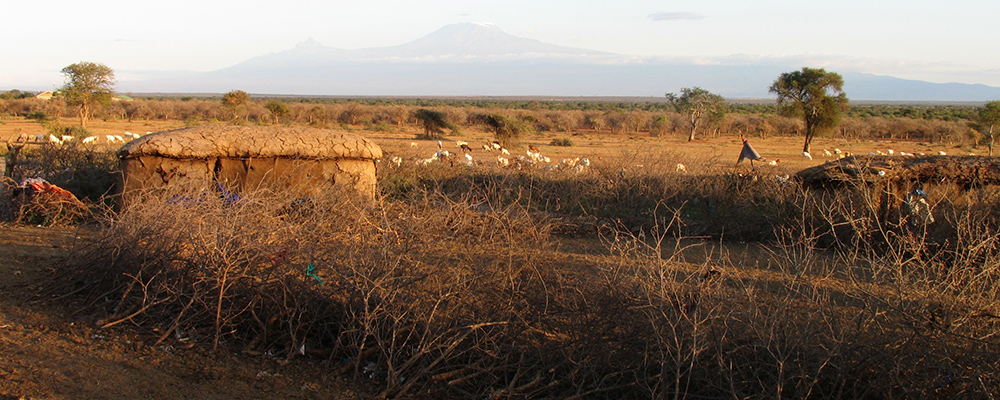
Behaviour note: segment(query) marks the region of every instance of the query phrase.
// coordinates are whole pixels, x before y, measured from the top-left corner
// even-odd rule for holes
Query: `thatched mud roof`
[[[948,182],[964,185],[993,185],[1000,184],[1000,158],[979,156],[851,156],[800,171],[796,175],[797,179],[808,185],[818,186],[862,181],[867,182],[885,181],[928,182]]]
[[[313,128],[219,126],[203,126],[153,133],[132,141],[123,146],[117,153],[120,158],[132,158],[142,156],[156,156],[181,159],[206,159],[212,157],[247,158],[270,157],[282,157],[302,159],[354,159],[371,160],[381,158],[382,152],[379,146],[365,138],[337,131]]]

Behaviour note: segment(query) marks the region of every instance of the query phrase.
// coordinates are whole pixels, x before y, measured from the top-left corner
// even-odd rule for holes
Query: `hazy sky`
[[[212,0],[128,1],[116,0],[20,0],[4,3],[0,28],[0,89],[45,90],[63,84],[62,67],[81,61],[100,62],[116,70],[121,82],[130,70],[174,70],[207,71],[228,67],[255,56],[287,50],[311,37],[325,46],[347,49],[390,46],[414,40],[453,22],[489,22],[514,35],[550,43],[629,55],[687,57],[710,63],[728,59],[781,59],[800,66],[822,67],[838,72],[865,72],[938,82],[980,83],[1000,87],[1000,0],[852,0],[830,1],[800,0],[625,0],[613,1],[581,0],[431,1]]]

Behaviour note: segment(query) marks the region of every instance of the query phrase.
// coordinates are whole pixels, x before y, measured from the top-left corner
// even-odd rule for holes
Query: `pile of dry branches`
[[[101,312],[103,328],[130,323],[159,333],[159,342],[238,348],[284,358],[311,357],[323,358],[332,372],[372,381],[385,398],[454,398],[757,397],[834,398],[996,395],[1000,374],[994,362],[1000,350],[995,334],[1000,326],[1000,243],[996,238],[996,197],[982,191],[982,197],[958,204],[942,194],[934,204],[938,225],[915,228],[887,212],[864,187],[827,196],[799,190],[786,198],[796,217],[775,225],[774,242],[761,248],[757,257],[734,253],[724,246],[684,237],[686,208],[661,207],[651,211],[649,228],[638,234],[621,225],[603,225],[599,231],[608,253],[586,255],[558,248],[551,219],[511,201],[502,187],[447,196],[431,190],[399,202],[357,203],[340,194],[297,199],[265,191],[247,193],[235,204],[210,193],[151,193],[147,201],[106,219],[105,235],[69,269],[61,291],[84,296],[88,308]],[[721,249],[698,262],[691,252],[706,247]]]

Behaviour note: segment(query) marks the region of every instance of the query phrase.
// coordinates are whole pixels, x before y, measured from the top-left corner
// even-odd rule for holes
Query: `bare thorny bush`
[[[991,398],[997,394],[1000,373],[995,362],[1000,352],[997,333],[1000,328],[1000,249],[998,245],[997,188],[982,187],[962,188],[950,184],[917,185],[929,194],[927,201],[933,211],[933,221],[920,215],[911,215],[905,194],[915,187],[886,182],[874,184],[861,183],[835,190],[804,190],[797,198],[800,216],[795,223],[780,228],[779,241],[770,251],[775,265],[787,276],[804,277],[820,300],[812,310],[817,313],[837,315],[851,327],[838,346],[854,357],[836,364],[852,366],[842,373],[867,376],[873,384],[865,393],[896,397],[964,397]]]
[[[581,272],[554,266],[549,246],[549,223],[519,207],[497,204],[484,211],[473,201],[430,195],[421,202],[364,204],[333,195],[302,200],[261,190],[235,203],[192,193],[156,194],[108,219],[105,233],[68,280],[76,293],[86,293],[87,307],[103,310],[102,328],[128,324],[154,329],[160,334],[157,344],[198,343],[217,349],[233,346],[286,358],[301,356],[324,357],[337,373],[353,373],[380,384],[381,396],[391,398],[426,396],[474,397],[565,396],[601,391],[609,365],[591,355],[588,340],[595,340],[585,323],[596,318],[586,307],[591,290],[581,281]],[[618,351],[612,358],[620,359],[632,356]]]
[[[606,231],[606,241],[618,256],[601,270],[618,300],[629,303],[633,312],[621,318],[621,328],[640,336],[642,360],[631,365],[636,385],[646,385],[647,393],[659,397],[764,398],[957,397],[992,398],[997,395],[1000,372],[995,361],[1000,355],[998,277],[997,193],[991,188],[958,189],[945,185],[926,187],[937,219],[933,224],[907,213],[903,196],[883,187],[862,185],[833,191],[800,189],[786,198],[798,217],[775,225],[774,242],[760,243],[764,260],[732,256],[725,245],[685,240],[684,207],[666,209],[667,216],[652,219],[657,223],[648,238],[622,227]],[[683,262],[692,245],[722,248],[715,257],[694,265]]]
[[[74,144],[63,146],[42,145],[35,148],[20,147],[17,151],[8,177],[4,177],[0,189],[0,219],[30,224],[47,225],[66,225],[88,221],[94,212],[106,207],[115,183],[117,158],[112,152],[91,150]],[[74,194],[78,198],[72,198],[50,194],[28,195],[21,183],[28,178],[41,178]]]
[[[160,345],[199,344],[216,348],[239,348],[283,358],[308,356],[326,359],[332,371],[373,381],[385,398],[437,397],[732,398],[987,397],[997,395],[998,269],[997,196],[986,189],[960,193],[927,186],[937,222],[917,225],[900,211],[899,199],[880,188],[866,186],[827,192],[784,186],[770,180],[736,176],[710,178],[695,194],[687,179],[658,180],[606,168],[585,176],[540,178],[534,175],[500,174],[493,178],[448,175],[434,182],[401,182],[408,189],[394,201],[355,202],[337,193],[306,199],[259,190],[234,204],[192,193],[151,193],[146,202],[108,217],[104,236],[74,270],[72,292],[87,294],[88,307],[104,311],[101,326],[136,325],[158,331]],[[593,181],[599,184],[585,193],[607,199],[640,195],[658,199],[627,200],[632,206],[654,202],[643,225],[608,221],[599,232],[612,253],[598,259],[566,258],[553,247],[553,196],[566,203]],[[705,240],[715,220],[737,228],[741,218],[752,227],[725,230],[758,238],[762,220],[774,227],[769,242],[761,242],[761,260],[733,253],[721,235]],[[689,262],[692,250],[716,248],[706,261]],[[628,193],[621,187],[639,181],[649,183]]]
[[[658,210],[658,223],[644,239],[620,229],[607,230],[606,238],[617,255],[601,272],[613,297],[629,304],[618,328],[634,334],[635,357],[630,372],[645,394],[657,398],[756,398],[863,397],[871,387],[870,379],[845,370],[856,360],[849,343],[855,332],[852,315],[833,306],[830,295],[812,281],[813,270],[802,271],[800,266],[777,258],[799,252],[793,249],[786,253],[769,253],[785,272],[773,272],[746,257],[733,256],[726,246],[720,246],[700,263],[685,263],[685,253],[712,244],[685,238],[682,209]],[[802,253],[793,258],[801,261]]]

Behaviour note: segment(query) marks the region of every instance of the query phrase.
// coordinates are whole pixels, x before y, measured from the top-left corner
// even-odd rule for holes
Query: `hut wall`
[[[121,190],[123,203],[129,203],[152,189],[173,189],[185,191],[216,191],[216,181],[230,191],[240,193],[261,189],[290,190],[305,196],[315,195],[335,185],[350,188],[367,198],[373,198],[376,189],[375,164],[373,160],[340,159],[318,160],[283,158],[284,157],[181,159],[157,156],[140,156],[121,160],[122,173]]]

